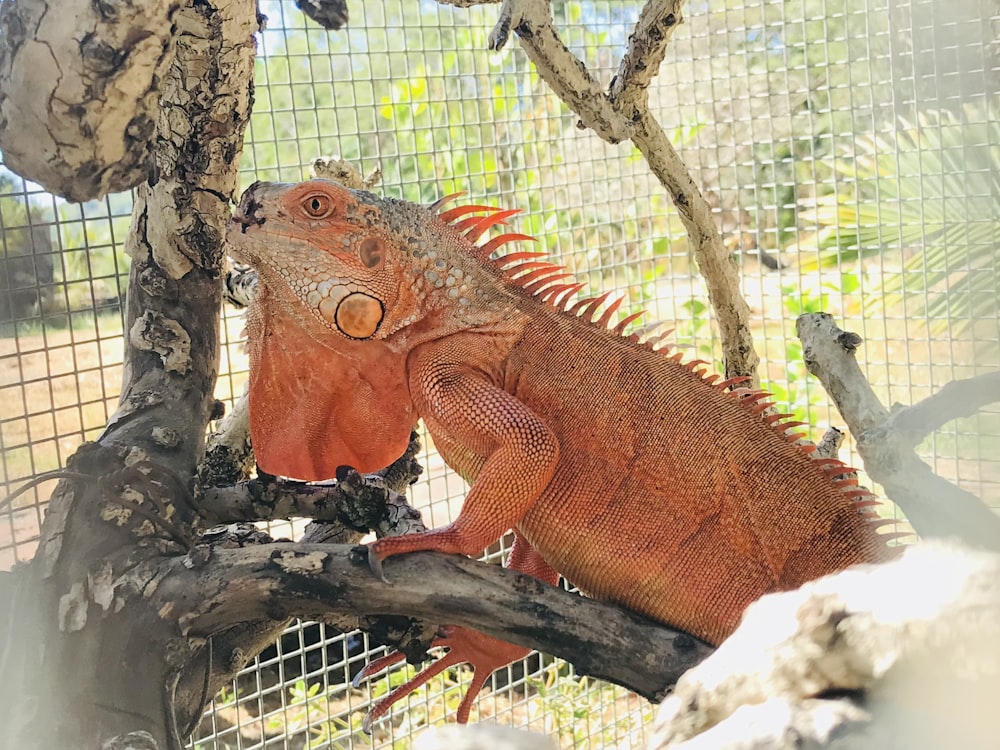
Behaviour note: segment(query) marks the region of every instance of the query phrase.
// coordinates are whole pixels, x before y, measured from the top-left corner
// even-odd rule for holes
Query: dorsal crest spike
[[[770,398],[773,394],[765,391],[749,389],[740,389],[732,392],[732,395],[743,405],[749,407],[750,405],[762,400]]]
[[[632,323],[639,319],[644,315],[644,311],[639,311],[628,316],[619,322],[614,329],[614,333],[618,335],[623,335],[625,329]]]
[[[571,276],[567,271],[562,273],[551,273],[540,277],[531,283],[522,284],[522,288],[529,293],[537,296],[542,291],[555,282]],[[517,279],[519,284],[522,279]]]
[[[569,304],[573,297],[585,287],[584,283],[577,282],[576,284],[567,285],[567,293],[559,300],[557,309],[558,309],[569,314]]]
[[[779,425],[792,426],[792,422],[784,422],[794,415],[787,413],[771,413],[763,417],[765,422],[772,425]],[[799,422],[798,424],[804,424]]]
[[[584,300],[576,306],[574,306],[574,311],[578,306],[583,310],[578,313],[584,320],[592,321],[597,309],[612,295],[612,292],[605,292],[596,297]]]
[[[507,219],[521,212],[521,209],[507,209],[494,212],[484,217],[480,217],[468,227],[461,227],[459,231],[463,231],[467,239],[475,243],[490,227],[499,224],[506,224]],[[465,223],[464,221],[456,224],[456,228]]]
[[[561,294],[574,287],[574,284],[553,284],[537,294],[540,300],[549,304],[558,309],[558,304],[556,300]]]
[[[450,224],[454,222],[458,219],[468,214],[485,212],[494,213],[501,210],[500,208],[478,204],[469,204],[454,207],[440,213],[439,218],[445,223]]]
[[[514,264],[545,257],[548,255],[543,252],[536,252],[520,251],[505,255],[492,262],[501,269]]]
[[[464,234],[470,230],[482,221],[493,217],[489,216],[477,216],[471,216],[453,222],[453,227],[459,232]]]
[[[622,297],[618,297],[610,303],[596,323],[600,328],[608,328],[610,325],[610,321],[615,313],[622,304],[624,300]]]
[[[642,339],[649,336],[655,332],[659,332],[661,334],[668,334],[672,333],[673,329],[665,328],[666,324],[661,321],[654,321],[640,327],[633,333],[640,339]]]
[[[505,243],[517,241],[529,241],[533,242],[538,241],[533,236],[520,233],[503,233],[491,239],[477,248],[476,255],[482,258],[487,258],[500,247]]]
[[[506,270],[507,277],[512,279],[519,278],[518,274],[523,274],[534,269],[562,269],[554,264],[546,260],[533,260],[526,260]]]
[[[732,386],[741,385],[750,382],[752,379],[748,376],[740,376],[736,377],[730,378],[723,381],[717,385],[718,388],[723,389],[731,388]]]
[[[427,206],[428,210],[435,213],[439,212],[442,206],[465,195],[465,191],[459,191],[454,193],[448,194],[434,201]]]
[[[561,267],[541,262],[533,262],[520,265],[508,272],[510,280],[525,289],[531,283],[541,278],[546,278],[555,275],[560,275],[560,279],[569,275]],[[523,268],[532,264],[535,268]]]

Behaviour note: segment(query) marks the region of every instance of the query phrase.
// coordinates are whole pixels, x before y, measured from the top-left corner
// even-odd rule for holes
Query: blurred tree
[[[51,231],[51,219],[47,219],[41,209],[29,205],[22,180],[19,189],[12,177],[0,173],[0,322],[25,318],[43,311],[53,296],[54,267]]]

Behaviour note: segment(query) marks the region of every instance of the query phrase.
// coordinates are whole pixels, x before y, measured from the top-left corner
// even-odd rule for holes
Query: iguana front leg
[[[486,682],[494,671],[527,656],[531,650],[514,645],[470,629],[447,624],[439,630],[439,636],[431,643],[432,648],[447,648],[448,652],[435,662],[373,704],[362,725],[363,730],[370,735],[372,724],[386,714],[394,703],[408,695],[446,669],[466,663],[473,667],[474,676],[456,712],[456,722],[467,723],[472,706]],[[507,569],[519,571],[554,585],[558,582],[559,574],[515,531],[514,542],[506,564]],[[355,688],[364,680],[403,660],[405,654],[395,651],[370,663],[353,679]]]
[[[467,365],[442,360],[437,347],[426,346],[410,356],[410,392],[439,450],[450,465],[474,481],[460,513],[451,524],[422,533],[380,539],[370,546],[369,559],[374,570],[381,576],[381,561],[390,556],[415,551],[437,551],[454,554],[477,555],[509,529],[515,528],[540,495],[554,474],[559,456],[558,442],[549,427],[525,405]]]

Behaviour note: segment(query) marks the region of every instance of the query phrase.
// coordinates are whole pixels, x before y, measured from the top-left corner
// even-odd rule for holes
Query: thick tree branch
[[[855,750],[890,748],[993,747],[1000,727],[994,700],[1000,685],[1000,556],[941,542],[909,546],[897,561],[875,566],[861,566],[809,583],[795,591],[769,595],[750,606],[739,629],[709,658],[683,677],[661,710],[653,729],[649,749],[691,750],[723,747],[735,749],[801,747]]]
[[[115,586],[128,572],[178,556],[176,540],[188,545],[198,520],[189,489],[215,403],[212,395],[218,368],[223,236],[238,183],[238,163],[250,107],[257,18],[252,0],[207,0],[158,4],[31,0],[0,4],[0,136],[6,162],[50,190],[82,200],[143,182],[136,192],[132,225],[124,244],[131,258],[121,403],[97,443],[84,445],[69,461],[76,478],[62,482],[52,496],[36,557],[21,573],[15,632],[8,643],[18,660],[0,699],[0,721],[14,747],[125,747],[130,737],[145,735],[163,749],[182,747],[181,732],[201,713],[206,673],[216,681],[229,678],[242,664],[215,661],[206,639],[183,639],[163,612],[151,610],[142,589]],[[282,622],[269,617],[265,623],[242,621],[221,638],[251,648],[280,631]],[[10,133],[28,139],[30,154],[13,164],[19,145]]]
[[[182,2],[110,3],[87,0],[20,0],[0,5],[0,146],[7,166],[23,176],[44,185],[49,191],[81,202],[134,187],[152,174],[154,133],[158,113],[160,86],[174,55],[174,18]]]
[[[969,544],[1000,551],[1000,518],[978,498],[935,474],[913,451],[912,432],[899,432],[893,424],[896,420],[878,399],[857,363],[854,353],[862,341],[857,334],[841,330],[830,315],[823,313],[801,315],[797,322],[797,333],[802,342],[805,362],[810,372],[819,379],[835,403],[855,438],[867,475],[884,487],[887,495],[901,508],[916,531],[924,537],[956,536]],[[962,407],[955,416],[964,416],[971,405],[996,400],[995,376],[977,380],[970,400],[961,400]],[[929,408],[923,404],[916,406],[917,420],[922,424],[934,423],[925,417]],[[954,394],[948,394],[946,401],[954,404]]]
[[[180,625],[185,635],[207,636],[230,626],[241,618],[297,616],[320,619],[334,614],[396,614],[471,627],[499,638],[565,658],[583,672],[624,686],[654,700],[660,700],[684,671],[705,657],[713,649],[693,638],[605,603],[590,600],[544,584],[532,577],[457,556],[423,553],[391,558],[384,566],[391,585],[382,582],[367,569],[367,547],[278,544],[239,550],[214,550],[206,563],[200,565],[185,558],[160,566],[155,579],[150,570],[137,570],[133,575]]]

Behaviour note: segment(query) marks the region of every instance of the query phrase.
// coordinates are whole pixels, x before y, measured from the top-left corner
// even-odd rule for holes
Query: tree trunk
[[[231,201],[238,187],[237,168],[251,102],[256,4],[251,0],[213,0],[170,8],[171,59],[157,85],[161,94],[152,144],[156,176],[138,189],[127,250],[133,259],[128,296],[125,371],[120,407],[97,444],[84,445],[67,467],[79,477],[64,480],[52,497],[36,559],[5,577],[12,617],[4,617],[2,665],[6,677],[0,702],[0,721],[12,747],[177,747],[203,706],[207,649],[203,639],[181,637],[174,621],[153,609],[146,590],[122,584],[122,575],[140,563],[186,554],[197,519],[190,497],[190,483],[203,449],[205,428],[215,406],[212,394],[217,374],[223,238]],[[163,37],[163,28],[115,28],[112,22],[101,29],[105,39]],[[146,63],[123,43],[122,48],[104,50],[124,67]],[[67,148],[49,161],[74,161],[77,151]],[[122,12],[117,21],[136,24],[136,16]],[[31,2],[17,4],[24,14],[32,14]],[[243,664],[230,664],[221,673],[231,673]],[[6,8],[8,29],[14,9]]]

